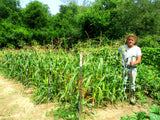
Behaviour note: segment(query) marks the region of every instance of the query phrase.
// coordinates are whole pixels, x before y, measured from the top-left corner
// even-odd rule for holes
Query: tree
[[[26,25],[30,28],[34,28],[39,29],[42,27],[45,27],[46,26],[48,21],[48,17],[52,15],[50,14],[49,10],[49,7],[47,5],[43,5],[41,2],[37,1],[32,1],[34,2],[30,2],[26,7],[26,8],[23,9],[23,18],[24,18],[23,20]]]
[[[93,6],[88,6],[86,9],[85,13],[80,16],[82,17],[78,20],[80,20],[79,25],[81,25],[82,26],[83,38],[87,33],[88,37],[93,38],[100,36],[101,32],[103,36],[109,37],[110,35],[109,36],[110,32],[109,29],[110,29],[109,25],[111,24],[112,20],[112,15],[117,4],[117,1],[111,0],[96,0],[93,4]]]
[[[77,19],[76,17],[78,13],[78,6],[76,4],[72,3],[71,2],[68,6],[66,5],[61,5],[60,8],[60,12],[56,17],[55,21],[56,20],[57,21],[56,19],[60,19],[59,21],[54,23],[56,29],[57,29],[56,26],[60,26],[58,28],[61,30],[59,31],[63,34],[63,38],[64,36],[67,37],[72,37],[72,33],[71,35],[73,29],[77,26]]]
[[[19,1],[17,0],[1,0],[0,3],[0,12],[1,10],[0,14],[0,18],[5,19],[12,15],[13,14],[15,13],[13,12],[18,12],[20,8]]]
[[[150,1],[151,0],[136,0],[136,3],[135,0],[124,0],[126,1],[118,2],[120,3],[116,5],[118,6],[116,7],[114,16],[112,20],[111,26],[113,31],[114,31],[112,35],[110,35],[114,37],[114,39],[115,39],[123,36],[128,33],[134,33],[139,36],[139,35],[142,36],[148,34],[157,34],[156,30],[154,29],[158,26],[155,25],[159,22],[156,21],[159,20],[159,16],[156,11],[158,10],[155,6],[154,7],[155,3]]]

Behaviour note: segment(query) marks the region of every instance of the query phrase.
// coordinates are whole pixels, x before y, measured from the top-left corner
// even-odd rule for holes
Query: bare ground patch
[[[0,115],[0,119],[3,120],[52,120],[53,118],[45,116],[47,110],[49,110],[52,108],[54,108],[54,104],[52,103],[47,104],[35,105],[34,104],[31,100],[29,96],[31,95],[29,95],[31,91],[29,90],[24,90],[23,86],[19,83],[12,80],[6,79],[4,79],[1,75],[0,78]]]

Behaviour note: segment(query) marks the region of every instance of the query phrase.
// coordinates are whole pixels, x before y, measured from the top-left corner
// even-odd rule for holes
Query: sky
[[[44,4],[47,4],[49,6],[51,14],[54,15],[59,12],[60,6],[61,5],[65,5],[65,3],[60,0],[37,0]],[[35,0],[20,0],[20,6],[23,8],[27,7],[25,6],[30,2]],[[82,5],[82,4],[84,0],[78,0],[78,5]],[[88,1],[92,2],[95,0],[89,0]]]

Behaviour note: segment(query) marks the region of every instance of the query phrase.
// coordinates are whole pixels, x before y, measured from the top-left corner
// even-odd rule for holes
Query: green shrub
[[[149,35],[146,35],[148,36],[145,36],[141,38],[139,38],[139,42],[138,40],[137,45],[140,47],[150,47],[155,48],[160,46],[160,36],[156,35],[151,35],[153,36]]]
[[[156,47],[158,48],[143,47],[142,49],[141,47],[142,53],[142,63],[146,64],[147,65],[152,65],[159,69],[160,69],[160,48]]]
[[[155,104],[156,103],[160,103],[160,91],[159,93],[160,87],[160,75],[159,70],[158,70],[153,66],[149,66],[142,64],[138,66],[138,72],[136,82],[137,85],[136,86],[137,95],[140,100],[144,94],[145,94],[153,99],[154,99]]]

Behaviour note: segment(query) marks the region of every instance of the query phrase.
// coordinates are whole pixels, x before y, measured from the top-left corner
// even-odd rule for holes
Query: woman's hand
[[[131,61],[130,64],[132,66],[133,66],[140,63],[141,61],[141,56],[137,56],[137,60],[135,62]]]

